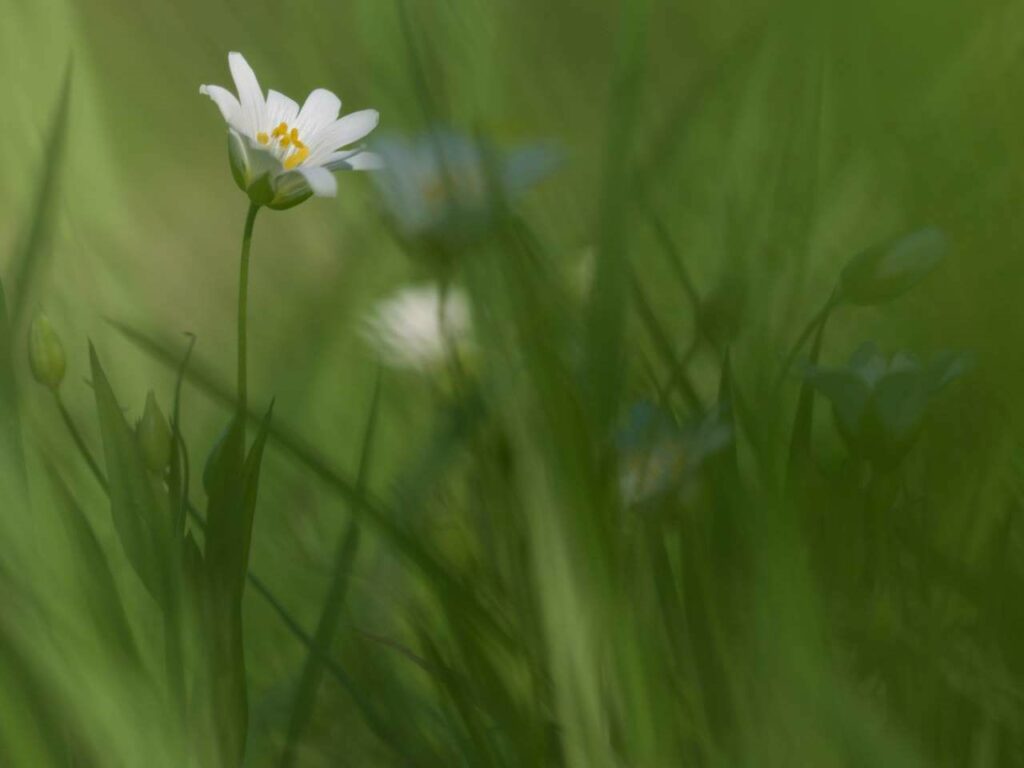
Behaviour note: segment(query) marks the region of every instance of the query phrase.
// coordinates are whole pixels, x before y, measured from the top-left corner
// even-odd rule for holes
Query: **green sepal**
[[[229,129],[228,136],[229,162],[233,179],[238,187],[245,192],[253,203],[260,206],[267,205],[275,200],[279,174],[281,170],[280,162],[270,152],[255,146],[246,138],[233,129]]]
[[[274,187],[271,172],[266,172],[258,177],[250,185],[247,190],[248,197],[253,204],[259,206],[265,206],[274,200]]]
[[[277,177],[274,183],[274,199],[265,205],[274,210],[286,210],[300,204],[311,197],[313,193],[308,183],[303,175],[296,171],[290,171]]]
[[[245,139],[233,129],[229,129],[228,136],[229,162],[233,179],[240,190],[247,191],[248,181],[251,177],[251,173],[247,147]]]

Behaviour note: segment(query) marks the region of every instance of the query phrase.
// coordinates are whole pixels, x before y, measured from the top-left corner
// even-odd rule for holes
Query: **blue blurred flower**
[[[550,146],[534,144],[507,150],[499,150],[475,138],[444,129],[435,129],[413,138],[390,137],[374,142],[374,148],[383,160],[384,170],[374,178],[390,215],[403,237],[412,240],[420,238],[454,247],[475,240],[493,224],[499,201],[512,202],[553,171],[559,156]]]
[[[717,409],[690,424],[679,425],[670,414],[648,402],[639,402],[632,407],[625,425],[618,434],[617,443],[619,454],[619,482],[621,495],[625,504],[632,506],[663,498],[671,494],[683,496],[694,489],[699,471],[706,460],[719,452],[732,442],[732,428]]]
[[[884,469],[892,469],[911,448],[923,424],[928,406],[942,389],[965,372],[969,366],[969,358],[962,353],[944,352],[925,360],[902,352],[887,358],[869,341],[856,350],[845,367],[810,366],[805,372],[806,380],[831,402],[836,425],[852,454]]]

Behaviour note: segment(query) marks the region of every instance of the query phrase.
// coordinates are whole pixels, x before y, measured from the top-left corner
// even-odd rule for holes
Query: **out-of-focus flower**
[[[619,433],[618,440],[620,474],[619,482],[622,499],[628,505],[633,506],[663,498],[671,494],[685,496],[694,489],[699,470],[705,461],[725,448],[732,441],[732,429],[717,409],[692,424],[680,425],[667,413],[647,401],[633,405],[625,425]]]
[[[466,352],[471,344],[471,315],[468,300],[461,290],[450,288],[444,292],[443,305],[441,289],[435,285],[425,285],[404,289],[378,304],[367,319],[364,334],[367,341],[378,350],[382,360],[393,367],[429,371],[442,366],[454,348],[457,354]]]
[[[531,145],[500,151],[476,138],[441,129],[436,129],[414,138],[389,137],[375,142],[374,147],[384,161],[384,171],[374,177],[390,215],[403,236],[409,239],[421,238],[451,246],[464,245],[478,238],[493,223],[499,200],[514,201],[551,172],[557,164],[558,154],[548,145]]]
[[[61,341],[47,316],[39,313],[32,321],[29,331],[28,351],[31,371],[36,381],[55,391],[58,389],[64,378],[66,370],[66,355]]]
[[[312,91],[301,108],[291,98],[271,89],[265,97],[252,69],[241,54],[229,53],[228,62],[238,95],[218,85],[201,85],[200,93],[208,96],[216,103],[229,127],[229,152],[233,177],[254,203],[277,209],[292,207],[311,196],[331,197],[337,194],[337,182],[331,172],[341,170],[372,170],[380,167],[380,158],[360,147],[341,149],[365,138],[379,123],[377,110],[367,109],[339,117],[342,101],[333,93],[322,88]]]
[[[805,375],[810,384],[831,402],[837,427],[852,453],[882,469],[894,468],[912,446],[923,424],[928,406],[941,389],[964,373],[970,364],[964,354],[945,352],[923,361],[910,354],[898,353],[889,358],[882,355],[873,343],[868,342],[857,349],[846,366],[833,368],[818,366],[809,367]]]
[[[154,394],[151,390],[148,394],[143,415],[136,425],[136,435],[142,455],[148,469],[152,472],[162,474],[169,464],[171,452],[171,432],[167,421],[156,401]]]
[[[836,299],[863,306],[882,304],[902,295],[919,283],[939,265],[950,250],[948,238],[941,230],[930,227],[909,233],[875,245],[856,255],[846,266],[841,273]]]

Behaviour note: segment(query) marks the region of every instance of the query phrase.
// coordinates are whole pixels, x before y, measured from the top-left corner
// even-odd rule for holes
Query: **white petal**
[[[294,100],[274,90],[268,90],[266,106],[267,120],[266,125],[262,126],[262,130],[271,130],[282,122],[293,125],[299,112],[299,106]]]
[[[241,108],[241,116],[237,127],[244,133],[254,138],[264,118],[266,109],[264,98],[257,79],[254,72],[240,53],[232,52],[229,56],[229,67],[237,89]]]
[[[218,107],[223,117],[228,124],[234,127],[238,121],[241,109],[240,104],[236,96],[226,89],[220,86],[214,85],[202,85],[199,90],[200,94],[208,96]]]
[[[312,157],[319,157],[365,138],[379,124],[379,111],[371,109],[367,109],[349,114],[331,123],[315,134],[310,136],[308,142],[312,147]]]
[[[380,170],[384,168],[385,164],[382,157],[375,153],[357,149],[349,152],[337,152],[329,154],[322,164],[332,170],[348,170],[359,171]]]
[[[326,168],[315,166],[309,166],[303,165],[295,169],[304,176],[315,196],[322,197],[334,197],[337,193],[337,182],[335,178]]]
[[[309,144],[313,137],[323,129],[337,119],[341,106],[341,101],[336,95],[325,89],[316,89],[310,93],[302,107],[295,124],[303,141]]]

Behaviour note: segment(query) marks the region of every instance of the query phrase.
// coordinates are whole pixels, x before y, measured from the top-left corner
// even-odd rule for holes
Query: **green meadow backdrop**
[[[14,766],[563,766],[1024,766],[1024,338],[1024,4],[1015,0],[762,1],[619,0],[0,0],[0,275],[8,300],[0,372],[0,764]],[[195,339],[180,391],[180,434],[189,451],[191,501],[199,517],[207,510],[202,467],[233,414],[238,247],[248,201],[231,180],[224,121],[199,84],[230,85],[227,52],[242,51],[266,87],[301,98],[318,86],[340,94],[345,112],[374,107],[382,118],[369,143],[444,126],[496,151],[537,142],[551,148],[558,164],[524,195],[498,200],[492,228],[444,254],[444,281],[469,296],[474,342],[430,371],[391,366],[366,332],[368,313],[397,290],[438,280],[438,261],[398,231],[371,173],[339,173],[339,195],[257,218],[249,296],[249,402],[258,420],[274,401],[255,510],[242,617],[247,729],[214,702],[199,726],[176,708],[175,670],[195,703],[213,670],[186,660],[206,636],[185,631],[186,661],[171,658],[160,609],[144,586],[83,449],[117,486],[105,424],[141,419],[149,390],[171,419],[179,365]],[[59,402],[30,375],[28,324],[44,311],[67,351]],[[107,402],[89,351],[91,342],[117,400]],[[177,481],[155,473],[147,485],[158,496]]]

